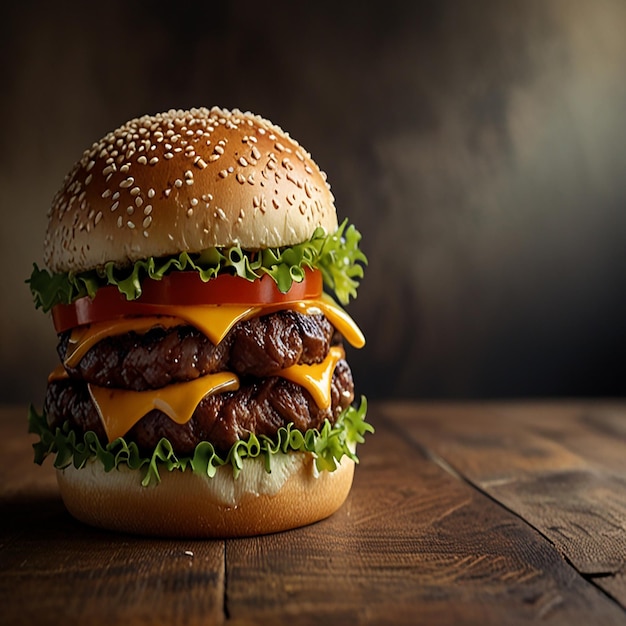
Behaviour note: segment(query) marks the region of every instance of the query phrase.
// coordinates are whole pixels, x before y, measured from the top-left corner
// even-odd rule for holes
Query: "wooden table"
[[[109,533],[84,527],[67,516],[59,499],[51,463],[39,467],[32,465],[24,407],[0,410],[0,622],[4,624],[128,624],[422,624],[626,624],[626,404],[574,403],[455,404],[383,403],[372,405],[369,417],[378,430],[360,450],[361,461],[348,502],[331,518],[309,527],[270,536],[226,541],[153,540]]]

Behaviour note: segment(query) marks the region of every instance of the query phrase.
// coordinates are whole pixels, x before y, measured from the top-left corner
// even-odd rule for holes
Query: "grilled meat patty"
[[[50,381],[46,394],[45,409],[49,425],[54,428],[69,420],[71,427],[78,432],[94,431],[103,444],[107,443],[106,434],[87,384],[138,391],[159,388],[171,383],[182,382],[220,371],[232,371],[240,377],[240,389],[207,396],[198,405],[191,419],[183,424],[177,424],[160,410],[151,410],[124,436],[127,441],[135,441],[142,451],[150,451],[164,436],[171,442],[177,454],[191,454],[200,441],[210,441],[219,453],[225,454],[238,439],[244,439],[251,433],[273,437],[279,428],[292,422],[301,431],[320,427],[327,418],[332,424],[355,397],[351,370],[344,358],[338,362],[331,382],[331,408],[320,409],[308,391],[296,384],[274,375],[280,370],[296,364],[321,363],[327,355],[331,345],[341,343],[341,337],[323,315],[304,315],[293,311],[284,310],[237,323],[218,346],[192,326],[179,326],[168,329],[157,327],[143,334],[132,332],[104,339],[90,349],[76,367],[68,368],[69,378]],[[58,348],[59,356],[64,359],[68,349],[69,333],[63,333]]]
[[[174,382],[182,382],[220,371],[231,371],[240,376],[265,377],[292,365],[320,363],[326,357],[335,329],[323,315],[305,315],[289,310],[280,311],[237,323],[217,347],[198,330],[190,326],[179,326],[167,329],[156,327],[144,334],[133,332],[104,339],[90,349],[76,367],[68,368],[69,376],[100,386],[140,391],[159,388]],[[66,357],[70,332],[60,335],[58,352],[62,362]]]

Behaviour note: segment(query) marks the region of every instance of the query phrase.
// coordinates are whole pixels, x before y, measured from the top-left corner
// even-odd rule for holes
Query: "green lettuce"
[[[115,285],[128,300],[138,299],[142,292],[142,282],[147,279],[159,280],[172,271],[197,271],[203,281],[207,282],[221,273],[230,273],[252,281],[267,274],[272,277],[281,292],[286,293],[294,282],[302,282],[306,268],[321,270],[325,286],[345,305],[354,297],[367,260],[365,254],[359,249],[360,233],[345,220],[336,232],[329,235],[321,228],[317,228],[309,240],[291,247],[266,249],[253,252],[244,250],[237,246],[226,248],[210,248],[195,254],[183,252],[176,256],[142,259],[127,267],[117,267],[112,261],[101,267],[81,273],[72,272],[53,274],[44,269],[40,270],[36,264],[28,281],[36,308],[42,308],[45,313],[57,304],[68,304],[84,296],[93,297],[99,288],[108,285]]]
[[[102,463],[106,473],[124,465],[133,470],[140,470],[143,486],[160,482],[160,471],[189,471],[212,478],[220,466],[231,464],[235,478],[239,474],[246,458],[263,458],[267,472],[271,472],[272,458],[275,454],[299,451],[313,453],[318,471],[334,471],[344,455],[358,462],[355,452],[356,444],[364,442],[364,434],[375,431],[366,420],[367,402],[363,396],[359,407],[349,406],[332,426],[327,419],[321,429],[310,429],[303,433],[290,424],[280,428],[274,438],[251,434],[247,440],[241,440],[234,444],[225,456],[220,456],[209,441],[198,443],[192,456],[177,456],[170,442],[166,438],[161,439],[150,455],[142,454],[135,443],[119,438],[103,446],[93,431],[78,435],[67,423],[53,430],[48,425],[44,414],[39,414],[31,405],[28,416],[29,432],[38,436],[40,440],[33,444],[35,462],[41,464],[51,454],[55,455],[54,466],[61,469],[72,465],[79,470],[92,459]]]

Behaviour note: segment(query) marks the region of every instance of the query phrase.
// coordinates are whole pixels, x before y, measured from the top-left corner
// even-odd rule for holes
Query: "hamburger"
[[[343,308],[356,293],[367,259],[359,247],[360,233],[345,220],[339,225],[330,186],[309,153],[278,126],[247,111],[199,108],[187,111],[177,110],[133,119],[94,143],[70,171],[51,205],[44,245],[44,269],[35,265],[29,283],[36,307],[50,313],[58,336],[59,366],[49,375],[42,412],[30,407],[28,430],[39,438],[33,445],[37,464],[52,454],[62,498],[70,514],[86,523],[111,530],[156,536],[223,537],[269,533],[305,525],[327,517],[340,507],[351,489],[357,446],[372,429],[366,420],[366,400],[355,401],[353,378],[345,357],[345,345],[362,348],[364,335]]]

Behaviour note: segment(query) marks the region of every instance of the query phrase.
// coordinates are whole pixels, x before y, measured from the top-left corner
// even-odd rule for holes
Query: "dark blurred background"
[[[169,109],[217,105],[251,110],[275,121],[306,147],[329,176],[339,213],[360,227],[370,264],[357,301],[349,309],[368,337],[366,349],[350,353],[358,391],[372,397],[475,398],[624,395],[626,391],[626,331],[626,3],[622,0],[465,0],[295,3],[291,2],[123,2],[4,2],[0,21],[1,97],[0,169],[1,225],[0,400],[42,403],[46,374],[56,365],[55,338],[50,319],[33,309],[25,282],[34,261],[40,263],[46,211],[66,172],[92,142],[133,116]]]

